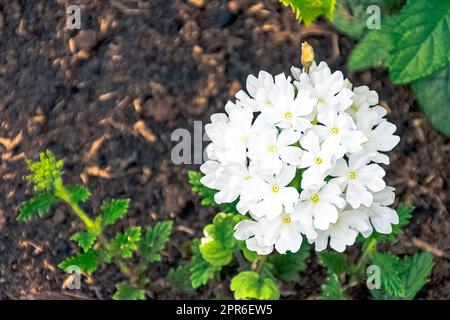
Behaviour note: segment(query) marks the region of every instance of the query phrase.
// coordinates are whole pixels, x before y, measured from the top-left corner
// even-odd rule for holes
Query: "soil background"
[[[196,120],[208,122],[211,114],[222,111],[227,100],[245,84],[246,77],[263,69],[275,74],[290,71],[291,65],[300,65],[300,42],[306,40],[314,46],[317,60],[326,60],[333,70],[341,69],[355,85],[368,85],[379,93],[381,105],[388,110],[388,119],[397,125],[401,142],[390,154],[391,164],[387,169],[387,183],[397,188],[397,201],[416,206],[412,221],[392,250],[398,254],[410,254],[424,248],[433,252],[436,264],[429,283],[417,296],[421,299],[450,299],[450,199],[448,182],[450,178],[450,140],[435,131],[421,113],[409,87],[392,85],[386,71],[379,70],[351,73],[344,66],[354,42],[334,31],[328,23],[319,21],[316,26],[308,28],[297,23],[292,12],[275,1],[164,0],[58,1],[37,1],[7,0],[0,3],[0,299],[109,299],[114,291],[114,283],[122,277],[115,267],[102,268],[76,292],[63,290],[62,285],[67,276],[56,267],[59,262],[78,250],[68,237],[82,226],[64,205],[57,206],[47,218],[21,224],[16,219],[21,203],[31,195],[31,189],[24,178],[27,174],[24,158],[35,158],[48,147],[65,162],[65,182],[70,183],[86,183],[93,196],[83,207],[96,214],[103,199],[131,197],[131,210],[119,228],[135,224],[152,226],[157,220],[174,219],[176,228],[160,263],[153,265],[149,273],[153,283],[149,292],[150,298],[161,299],[231,297],[228,286],[229,275],[225,274],[222,282],[214,282],[192,294],[186,294],[170,287],[165,280],[169,268],[179,265],[186,257],[185,243],[201,234],[202,227],[210,222],[216,210],[200,206],[198,197],[191,192],[187,180],[188,169],[198,169],[198,165],[174,165],[169,158],[172,147],[171,134],[176,128],[185,128],[192,132]],[[312,258],[299,283],[282,285],[282,299],[313,299],[319,292],[326,273]],[[65,7],[77,3],[81,8],[82,30],[67,30]],[[362,288],[356,288],[353,297],[363,299],[367,295]],[[358,249],[356,245],[349,252],[355,254]]]

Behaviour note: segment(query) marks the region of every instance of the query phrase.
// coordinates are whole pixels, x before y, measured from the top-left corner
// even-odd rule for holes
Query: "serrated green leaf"
[[[279,288],[275,282],[271,278],[267,278],[261,277],[258,273],[251,271],[245,271],[238,274],[232,278],[230,288],[234,293],[235,299],[246,299],[269,300],[278,300],[280,296]]]
[[[340,283],[339,278],[336,274],[332,273],[327,278],[325,282],[322,286],[322,293],[320,297],[319,296],[319,300],[347,300],[347,298],[343,289]]]
[[[102,262],[103,260],[103,251],[99,250],[90,250],[90,251],[79,253],[75,256],[66,259],[57,266],[62,269],[67,272],[68,272],[75,267],[79,268],[81,272],[84,272],[89,274],[95,271]]]
[[[295,15],[297,20],[303,21],[307,24],[310,24],[320,16],[325,15],[327,19],[332,20],[336,0],[279,0],[283,5],[291,8]]]
[[[67,188],[67,190],[71,198],[75,203],[84,202],[89,199],[91,195],[90,191],[84,186],[80,185],[75,185]]]
[[[153,262],[160,261],[161,257],[160,253],[164,248],[169,239],[170,235],[172,231],[173,223],[172,221],[162,221],[164,222],[159,222],[152,228],[148,228],[145,237],[141,241],[139,247],[141,252],[147,263],[151,263]]]
[[[191,293],[194,292],[190,279],[191,275],[191,271],[192,263],[188,262],[178,266],[178,267],[170,269],[167,278],[168,283],[175,288],[176,288],[187,293]]]
[[[27,160],[28,170],[32,172],[26,179],[33,184],[35,192],[47,191],[51,191],[54,189],[56,181],[60,181],[63,173],[63,164],[62,160],[57,161],[54,155],[50,150],[45,151],[47,152],[40,153],[40,157],[39,161]]]
[[[111,225],[115,223],[117,220],[122,219],[125,215],[127,213],[130,201],[129,199],[113,199],[115,200],[108,201],[103,203],[101,208],[102,212],[102,222],[103,226]]]
[[[190,278],[191,284],[193,288],[197,288],[203,285],[206,285],[210,280],[214,278],[217,273],[221,270],[221,266],[214,266],[205,261],[199,249],[200,243],[200,239],[196,239],[191,243],[191,248],[193,255],[191,262],[190,272],[191,272]]]
[[[219,213],[214,218],[212,224],[207,225],[204,229],[204,237],[202,240],[200,247],[200,251],[204,259],[209,263],[215,266],[223,266],[229,264],[233,258],[233,251],[239,247],[239,243],[234,237],[234,226],[245,218],[241,215]]]
[[[205,206],[216,206],[220,208],[222,212],[229,213],[233,213],[237,214],[239,213],[236,208],[237,200],[231,203],[217,204],[214,199],[214,195],[219,191],[217,190],[211,189],[203,185],[200,180],[203,176],[201,172],[190,170],[188,173],[188,179],[193,191],[203,198],[200,203]]]
[[[435,128],[445,134],[450,135],[450,63],[446,67],[438,71],[427,77],[418,80],[413,83],[414,92],[421,107],[427,117],[432,123]]]
[[[111,243],[112,246],[116,253],[123,258],[130,258],[133,256],[133,252],[138,249],[138,245],[141,240],[141,226],[136,226],[126,230],[124,233],[117,234],[115,238]]]
[[[405,285],[406,294],[403,298],[407,300],[412,300],[424,285],[429,281],[429,277],[433,268],[434,264],[432,255],[426,252],[422,252],[409,257],[405,257],[402,261],[401,266],[401,277]]]
[[[392,52],[392,58],[389,64],[389,69],[392,81],[397,84],[407,83],[427,76],[447,65],[450,59],[450,20],[450,1],[434,0],[418,0],[414,1],[408,1],[400,13],[399,20],[394,31],[394,40],[395,46]]]
[[[116,285],[117,290],[113,297],[114,300],[145,300],[145,294],[144,290],[141,290],[134,287],[130,284],[125,282],[123,282]]]
[[[384,290],[390,295],[395,296],[399,298],[404,298],[406,294],[405,284],[403,282],[400,275],[400,261],[398,257],[390,253],[381,253],[377,251],[371,252],[372,263],[380,268],[381,285],[383,290]]]
[[[355,47],[350,54],[347,65],[350,70],[357,71],[374,67],[387,67],[390,59],[390,51],[395,45],[392,33],[396,23],[397,23],[397,18],[388,16],[382,20],[382,25],[381,29],[377,29],[369,30],[362,39]]]
[[[97,236],[96,234],[92,232],[87,231],[85,232],[78,232],[73,235],[70,239],[76,242],[85,252],[91,249],[96,240]]]
[[[305,270],[307,265],[307,261],[310,256],[310,247],[306,241],[302,243],[301,249],[295,253],[288,252],[285,254],[278,254],[269,256],[269,261],[273,266],[273,271],[276,277],[288,282],[298,282],[300,279],[299,273]]]
[[[51,193],[45,191],[40,193],[35,197],[29,200],[24,202],[19,214],[17,218],[20,221],[27,221],[31,219],[35,215],[41,217],[47,213],[48,213],[52,205],[58,201]]]
[[[348,265],[347,256],[344,254],[338,252],[332,251],[325,251],[318,253],[318,257],[321,263],[322,264],[327,268],[328,268],[329,273],[333,273],[337,275],[339,275],[344,272],[348,269]]]

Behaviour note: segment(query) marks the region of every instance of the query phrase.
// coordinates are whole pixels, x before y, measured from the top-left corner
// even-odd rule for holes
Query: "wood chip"
[[[5,138],[0,137],[0,144],[4,145],[7,151],[11,150],[15,147],[22,141],[23,135],[23,131],[21,130],[18,135],[14,138],[13,139]]]
[[[153,142],[157,141],[157,137],[149,130],[145,124],[145,122],[141,120],[140,120],[136,122],[133,127],[137,132],[147,140],[150,142]]]
[[[86,173],[91,176],[101,177],[102,178],[106,179],[110,179],[111,176],[108,170],[102,169],[96,166],[91,166],[86,168]]]
[[[99,100],[103,102],[106,101],[107,101],[114,97],[115,93],[116,92],[110,92],[103,94],[99,96]]]
[[[97,153],[101,146],[105,140],[105,135],[102,135],[101,137],[95,140],[94,141],[86,154],[85,153],[84,160],[87,161],[92,160]]]

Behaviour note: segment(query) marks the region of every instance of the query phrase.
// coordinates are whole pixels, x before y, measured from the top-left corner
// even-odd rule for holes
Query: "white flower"
[[[282,213],[283,208],[287,211],[292,211],[293,206],[299,196],[298,191],[293,187],[289,187],[288,185],[294,178],[296,170],[294,166],[285,165],[279,174],[262,177],[264,184],[260,189],[260,193],[259,198],[262,200],[251,206],[250,210],[253,216],[260,218],[265,216],[270,219],[274,218]]]
[[[351,106],[347,111],[354,119],[356,117],[356,113],[362,108],[367,108],[374,105],[378,104],[378,95],[375,91],[371,90],[366,86],[360,86],[353,89],[354,94],[353,98],[353,102]]]
[[[332,73],[325,62],[312,65],[307,73],[293,66],[292,73],[296,81],[283,74],[274,76],[262,70],[257,76],[250,75],[247,79],[246,89],[238,92],[234,103],[230,101],[225,106],[225,113],[211,115],[211,124],[205,125],[205,130],[211,141],[206,150],[209,159],[199,168],[204,175],[200,181],[204,186],[218,191],[214,194],[214,200],[218,204],[235,202],[237,211],[244,215],[248,214],[250,219],[240,222],[235,228],[235,238],[244,240],[248,249],[262,255],[270,254],[274,249],[281,254],[299,251],[303,235],[321,251],[328,246],[340,252],[353,243],[359,233],[366,237],[375,231],[386,234],[392,232],[392,225],[399,222],[398,214],[389,207],[394,201],[394,189],[386,186],[383,179],[385,172],[377,163],[389,164],[389,157],[382,152],[390,151],[400,140],[394,133],[397,127],[386,120],[386,110],[378,105],[378,94],[365,86],[352,88],[352,84],[338,71]],[[206,233],[203,242],[209,239]]]
[[[391,150],[400,142],[400,137],[393,134],[396,130],[396,125],[386,121],[381,121],[374,129],[372,124],[377,122],[376,120],[371,123],[367,123],[367,117],[363,121],[363,115],[359,113],[357,115],[358,121],[368,140],[361,145],[366,154],[370,155],[370,159],[375,162],[380,163],[389,164],[389,157],[381,152],[386,152]],[[376,119],[379,114],[373,107],[371,110],[365,113],[366,116],[372,114]]]
[[[313,128],[314,132],[323,140],[331,140],[336,145],[335,150],[335,154],[337,158],[342,158],[346,152],[354,153],[363,150],[361,144],[367,141],[367,138],[362,131],[356,130],[356,126],[350,116],[344,113],[329,112],[327,118],[322,121],[323,125],[318,125]]]
[[[326,140],[320,146],[319,139],[315,133],[309,130],[300,140],[300,144],[304,150],[299,166],[301,168],[307,168],[303,175],[301,186],[304,189],[314,186],[318,186],[322,184],[326,173],[332,166],[332,162],[334,161],[333,156],[336,152],[336,146],[334,142],[330,140]]]
[[[272,106],[262,110],[262,115],[267,122],[275,125],[280,128],[291,128],[297,131],[302,132],[313,126],[308,116],[313,112],[313,109],[317,102],[317,99],[309,97],[309,91],[301,90],[295,96],[295,87],[287,80],[284,82],[280,81],[280,92],[283,93],[272,98]]]
[[[299,223],[294,216],[294,215],[283,212],[284,213],[272,219],[265,219],[257,221],[253,221],[245,220],[236,225],[235,230],[235,237],[240,240],[251,241],[252,248],[260,254],[268,254],[275,248],[277,252],[283,254],[289,251],[295,253],[300,249],[302,241],[301,228]],[[269,248],[273,249],[269,252]]]
[[[376,231],[383,234],[390,234],[392,231],[392,224],[399,224],[399,218],[397,213],[394,209],[387,207],[393,204],[395,199],[394,188],[390,187],[386,187],[386,188],[374,194],[374,200],[372,204],[369,208],[364,207],[360,210],[364,211],[369,218],[371,223]]]
[[[252,126],[253,114],[248,112],[241,108],[233,108],[228,118],[225,114],[215,114],[211,116],[212,123],[205,126],[206,133],[213,143],[208,146],[207,153],[209,158],[213,160],[219,160],[220,158],[221,163],[242,162],[246,160],[247,144],[250,137],[250,131]]]
[[[351,106],[353,101],[352,98],[354,94],[351,90],[346,87],[342,72],[338,71],[332,73],[325,62],[321,62],[317,67],[315,63],[311,66],[309,74],[305,73],[301,73],[298,79],[293,83],[301,90],[306,90],[310,92],[311,96],[318,99],[317,110],[319,122],[328,117],[328,112],[344,111]],[[294,72],[294,76],[298,76],[298,72]]]
[[[322,251],[327,248],[329,242],[330,247],[339,252],[343,252],[347,246],[353,245],[359,232],[366,233],[371,228],[367,216],[356,210],[351,210],[349,211],[345,211],[340,214],[337,222],[333,224],[326,230],[317,230],[317,236],[314,242],[316,251]]]
[[[299,204],[295,206],[294,212],[300,217],[300,222],[304,227],[304,229],[308,229],[312,226],[321,230],[326,230],[329,226],[330,223],[334,223],[337,221],[339,213],[338,208],[342,209],[346,204],[345,200],[340,197],[341,191],[337,185],[331,184],[325,184],[322,188],[306,189],[301,192]]]
[[[252,160],[257,162],[261,171],[264,172],[275,174],[279,173],[283,166],[283,162],[292,165],[299,165],[302,152],[302,150],[298,147],[292,145],[298,142],[301,134],[290,129],[283,130],[279,133],[275,126],[271,128],[264,128],[258,131],[256,135],[255,133],[249,143],[248,157]]]
[[[337,160],[336,165],[330,173],[331,176],[336,177],[329,182],[336,183],[344,190],[346,190],[346,200],[355,210],[362,204],[368,207],[372,206],[373,198],[372,192],[381,191],[386,185],[383,179],[385,172],[378,164],[368,164],[369,160],[366,154],[362,153],[350,155],[348,165],[346,159],[341,159]]]

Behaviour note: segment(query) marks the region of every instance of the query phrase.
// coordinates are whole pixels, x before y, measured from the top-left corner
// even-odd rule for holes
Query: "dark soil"
[[[38,153],[48,148],[65,161],[66,183],[86,183],[94,196],[84,207],[96,214],[103,199],[131,197],[132,205],[128,218],[120,225],[153,225],[156,220],[175,219],[175,230],[161,263],[151,267],[151,297],[157,299],[231,297],[226,282],[212,284],[194,294],[185,294],[169,287],[164,278],[169,269],[186,259],[185,243],[201,234],[202,227],[210,221],[216,210],[200,206],[198,197],[191,193],[187,180],[187,170],[198,166],[175,165],[170,161],[171,133],[176,128],[193,129],[193,120],[207,121],[212,113],[222,111],[226,102],[245,82],[247,75],[265,69],[272,73],[289,72],[291,65],[299,65],[299,43],[307,39],[315,48],[318,60],[327,60],[333,69],[342,69],[355,85],[366,84],[379,92],[382,106],[388,110],[388,118],[397,125],[401,141],[392,153],[387,180],[397,191],[398,201],[416,206],[412,222],[393,250],[399,254],[409,254],[425,248],[434,252],[436,264],[430,282],[418,295],[423,299],[450,299],[450,219],[449,214],[450,140],[435,131],[421,113],[408,86],[392,86],[386,71],[377,70],[349,74],[344,65],[354,43],[331,29],[325,22],[319,22],[318,32],[312,34],[295,21],[292,12],[273,1],[191,1],[204,4],[199,6],[180,0],[150,0],[76,1],[82,8],[82,31],[70,31],[65,28],[65,8],[71,1],[11,1],[0,2],[0,299],[49,298],[110,298],[120,274],[114,267],[102,268],[74,294],[61,289],[66,276],[56,265],[78,250],[68,237],[82,226],[64,205],[58,206],[48,218],[22,223],[15,221],[22,202],[31,195],[31,189],[24,179],[27,173],[24,158],[36,158]],[[319,293],[325,273],[312,259],[299,284],[282,286],[283,298],[310,299]],[[338,46],[333,49],[333,38]]]

